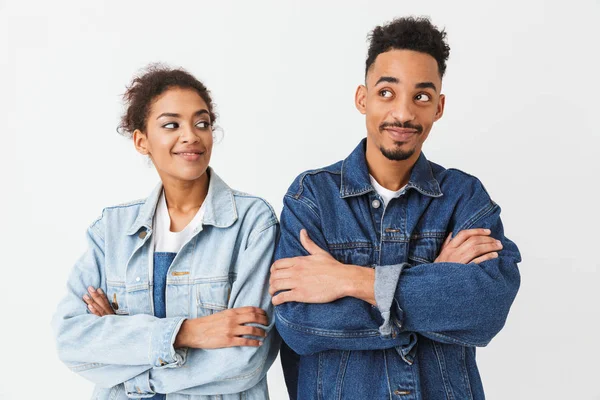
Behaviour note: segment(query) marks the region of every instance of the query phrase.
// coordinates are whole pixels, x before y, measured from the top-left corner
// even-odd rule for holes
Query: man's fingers
[[[465,258],[465,262],[467,263],[476,258],[489,253],[494,252],[500,251],[502,248],[502,244],[498,241],[494,240],[490,242],[485,242],[481,244],[473,245],[467,248],[464,254]]]
[[[283,279],[279,279],[272,281],[272,282],[269,288],[269,292],[272,297],[276,292],[283,290],[293,289],[296,285],[294,279],[285,278]]]
[[[294,301],[295,301],[295,292],[292,290],[288,290],[290,291],[285,291],[280,293],[272,298],[272,304],[276,306],[287,302]]]
[[[498,257],[498,253],[496,252],[492,252],[487,254],[486,254],[473,260],[472,262],[476,264],[479,264],[485,261],[497,258]]]
[[[324,250],[322,249],[315,243],[310,238],[306,230],[302,229],[300,233],[300,239],[301,243],[305,250],[307,250],[311,255],[322,254],[329,254]]]
[[[442,249],[446,247],[450,242],[452,239],[452,232],[449,233],[449,234],[442,245]]]
[[[271,270],[271,274],[278,270],[284,269],[291,268],[298,264],[298,262],[304,257],[299,257],[285,258],[278,260],[272,264]]]
[[[453,247],[457,247],[464,243],[468,238],[475,236],[487,236],[491,234],[491,231],[488,229],[483,229],[477,228],[475,229],[470,229],[461,231],[452,239],[450,243]]]

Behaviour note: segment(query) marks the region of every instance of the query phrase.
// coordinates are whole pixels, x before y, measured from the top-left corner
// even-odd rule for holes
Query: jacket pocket
[[[109,303],[117,315],[129,315],[129,311],[127,301],[127,293],[126,288],[124,282],[107,281],[107,296]]]
[[[440,251],[442,243],[446,236],[446,231],[437,232],[439,231],[430,231],[428,232],[418,233],[411,236],[408,252],[408,261],[412,266],[422,264],[433,263]]]
[[[208,282],[196,283],[196,293],[197,317],[207,316],[227,309],[231,292],[231,283],[228,276],[221,278],[213,278]]]

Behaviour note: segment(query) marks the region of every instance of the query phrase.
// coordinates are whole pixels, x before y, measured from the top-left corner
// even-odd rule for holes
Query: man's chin
[[[391,147],[380,146],[380,150],[383,155],[388,159],[392,161],[403,161],[408,159],[412,157],[416,151],[415,147],[406,149],[406,143],[395,143],[395,145]]]

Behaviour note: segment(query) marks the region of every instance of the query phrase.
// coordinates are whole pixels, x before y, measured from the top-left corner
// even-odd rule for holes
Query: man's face
[[[392,50],[378,55],[367,74],[365,86],[361,85],[356,92],[356,108],[366,116],[367,138],[368,150],[379,149],[381,155],[390,160],[398,161],[417,158],[434,122],[442,117],[444,106],[444,95],[440,95],[441,81],[436,60],[428,54],[410,50]]]

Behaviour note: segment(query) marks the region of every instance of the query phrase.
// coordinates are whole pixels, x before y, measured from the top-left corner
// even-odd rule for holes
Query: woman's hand
[[[261,338],[266,337],[265,329],[244,325],[250,323],[268,326],[268,319],[265,311],[256,307],[242,307],[225,310],[205,317],[185,320],[181,326],[174,345],[176,348],[183,347],[210,349],[240,346],[251,346],[256,347],[262,345],[262,340],[245,338],[241,336],[253,336]],[[115,313],[110,305],[105,293],[100,289],[94,289],[91,285],[88,289],[89,294],[84,295],[83,299],[86,303],[90,312],[99,317]]]
[[[91,286],[87,288],[89,294],[84,295],[83,298],[84,302],[88,305],[90,312],[97,316],[101,317],[105,315],[115,314],[115,313],[108,300],[105,293],[103,292],[101,288],[95,289]]]
[[[268,325],[268,320],[266,312],[259,308],[249,306],[224,310],[208,316],[194,319],[189,319],[184,321],[179,331],[174,344],[174,348],[185,347],[208,349],[242,346],[246,346],[257,347],[263,344],[261,340],[245,338],[241,336],[253,336],[262,338],[266,337],[266,333],[262,328],[244,325],[250,323],[264,325]]]
[[[440,253],[434,262],[451,262],[467,264],[472,262],[478,264],[498,257],[498,253],[503,247],[500,241],[490,237],[491,231],[488,229],[471,229],[461,231],[452,239],[452,233],[450,233],[443,245]]]

